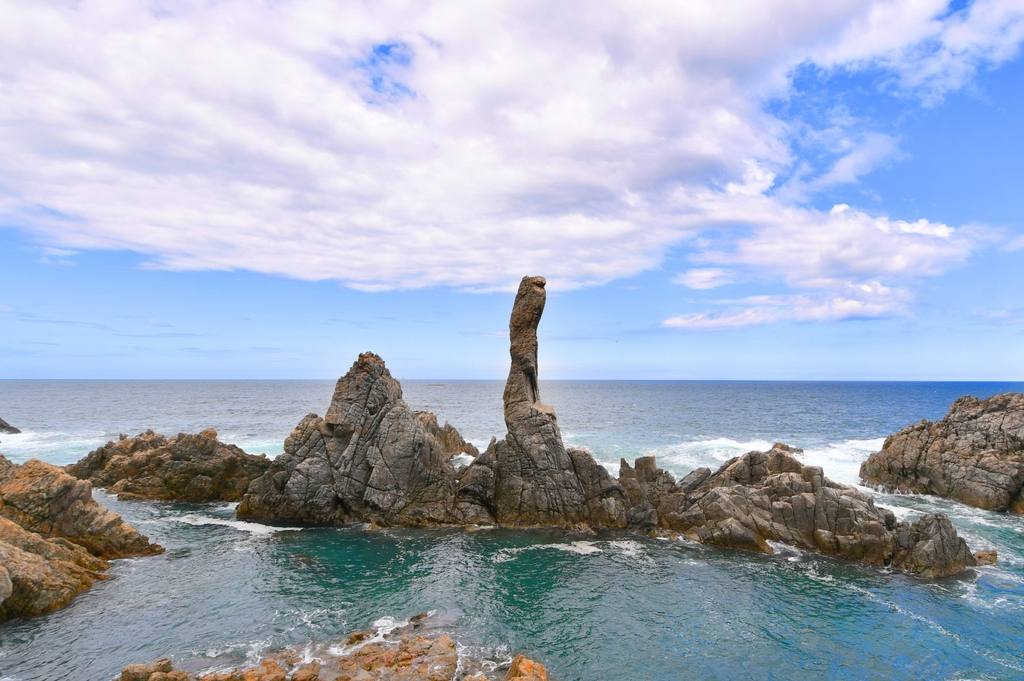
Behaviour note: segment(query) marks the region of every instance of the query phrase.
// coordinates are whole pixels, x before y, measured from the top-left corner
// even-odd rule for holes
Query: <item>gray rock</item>
[[[0,433],[9,434],[19,434],[21,431],[17,428],[13,427],[1,418],[0,419]]]
[[[766,452],[753,451],[726,462],[716,473],[700,468],[677,484],[669,473],[656,468],[652,457],[638,459],[632,469],[623,460],[620,481],[634,505],[629,514],[634,517],[648,508],[657,512],[659,527],[683,533],[701,543],[773,553],[769,540],[808,550],[881,565],[930,578],[954,575],[977,562],[946,516],[929,514],[913,524],[898,522],[890,511],[876,507],[871,497],[853,487],[836,483],[825,477],[820,467],[804,465],[792,455],[800,451],[781,444]]]
[[[893,491],[932,494],[957,500],[984,509],[1024,514],[1024,394],[1006,393],[982,400],[967,395],[954,402],[945,418],[937,422],[920,421],[887,438],[881,451],[870,456],[860,469],[860,474],[865,483]]]
[[[88,480],[96,487],[105,488],[120,499],[177,500],[190,502],[237,501],[241,499],[251,480],[265,473],[270,468],[270,462],[265,455],[256,456],[248,454],[236,446],[219,442],[216,431],[209,429],[194,435],[182,434],[169,438],[149,430],[133,438],[124,437],[116,442],[110,442],[89,454],[77,463],[66,467],[68,473],[80,479]]]
[[[494,515],[501,525],[572,525],[580,523],[625,524],[624,494],[614,479],[582,449],[571,455],[564,448],[554,409],[541,403],[538,382],[538,351],[537,330],[546,302],[545,280],[541,277],[524,277],[517,292],[510,320],[510,344],[511,366],[504,392],[504,415],[508,432],[504,440],[497,443],[493,453],[493,469],[495,474]]]
[[[268,519],[323,524],[333,524],[363,521],[386,525],[432,525],[450,523],[457,486],[455,470],[439,442],[403,400],[400,384],[391,376],[379,355],[363,353],[345,376],[339,380],[325,419],[311,413],[300,423],[285,442],[285,450],[265,474],[252,482],[237,510],[238,517]]]
[[[439,426],[437,418],[433,413],[426,411],[414,411],[415,415],[421,422],[429,433],[435,437],[440,445],[443,452],[450,457],[461,454],[465,454],[476,458],[479,454],[479,450],[471,443],[466,442],[456,428],[446,421],[444,426]]]

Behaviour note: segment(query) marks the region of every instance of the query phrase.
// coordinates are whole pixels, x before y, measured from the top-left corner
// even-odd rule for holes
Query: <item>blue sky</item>
[[[541,329],[543,378],[736,379],[1024,380],[1024,58],[1024,4],[981,0],[952,6],[939,2],[755,3],[730,13],[694,2],[682,8],[642,2],[588,13],[569,3],[549,12],[539,5],[380,4],[341,9],[331,3],[256,7],[241,3],[0,4],[0,307],[0,378],[335,378],[364,350],[376,350],[399,378],[502,378],[507,370],[507,320],[515,284],[524,273],[549,277],[549,303]]]

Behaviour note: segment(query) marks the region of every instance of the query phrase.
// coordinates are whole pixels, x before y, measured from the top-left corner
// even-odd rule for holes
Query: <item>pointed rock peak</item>
[[[511,366],[504,397],[506,419],[522,417],[522,409],[532,407],[553,415],[553,411],[541,404],[538,383],[538,351],[537,330],[546,302],[546,280],[542,277],[527,277],[522,278],[514,303],[509,325]]]
[[[392,377],[381,357],[371,352],[363,352],[347,373],[338,380],[332,400],[324,420],[329,424],[336,425],[351,421],[354,415],[367,412],[372,416],[402,400],[402,391],[399,382]]]

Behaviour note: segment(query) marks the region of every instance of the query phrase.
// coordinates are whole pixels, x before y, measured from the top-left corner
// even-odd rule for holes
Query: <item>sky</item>
[[[520,277],[540,274],[548,279],[548,305],[540,330],[542,379],[853,380],[1024,380],[1024,0],[922,0],[583,2],[64,2],[0,0],[0,378],[337,378],[362,351],[375,350],[398,378],[503,379],[508,367],[508,316]]]

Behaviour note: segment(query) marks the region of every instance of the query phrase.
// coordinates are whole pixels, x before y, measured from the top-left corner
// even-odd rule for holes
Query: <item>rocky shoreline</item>
[[[18,466],[0,455],[0,621],[10,618],[43,614],[64,607],[79,593],[101,580],[113,559],[151,555],[162,552],[162,548],[124,522],[121,517],[92,500],[90,483],[76,479],[58,467],[34,459]]]
[[[427,613],[410,618],[406,624],[395,628],[376,627],[353,633],[339,641],[288,648],[274,652],[253,667],[194,675],[184,670],[175,670],[171,660],[164,658],[153,663],[127,665],[122,671],[119,681],[287,681],[428,681],[549,681],[545,666],[520,655],[503,663],[460,654],[458,646],[449,634],[435,630]]]
[[[251,480],[266,472],[272,463],[265,455],[255,456],[246,453],[236,446],[219,442],[216,430],[208,429],[194,435],[182,434],[169,438],[149,430],[133,438],[122,435],[118,442],[112,441],[92,452],[77,463],[66,467],[67,472],[77,478],[90,481],[94,487],[106,488],[108,493],[117,495],[119,500],[148,500],[193,502],[238,501],[246,491]]]
[[[967,395],[955,401],[944,419],[933,423],[923,420],[888,437],[881,451],[872,455],[861,465],[860,474],[865,483],[887,491],[928,494],[954,499],[979,508],[1016,514],[1024,513],[1024,394],[1005,393],[982,400]]]

